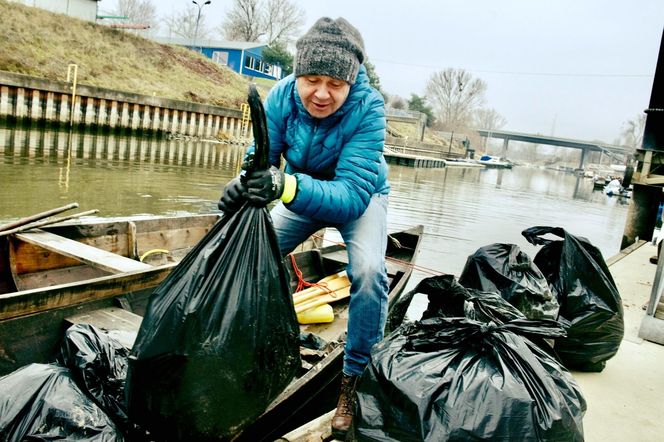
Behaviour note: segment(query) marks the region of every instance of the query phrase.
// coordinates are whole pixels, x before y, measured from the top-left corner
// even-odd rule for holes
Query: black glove
[[[273,166],[268,169],[264,170],[246,171],[246,176],[247,198],[253,205],[260,206],[264,206],[276,199],[281,197],[284,190],[285,180],[285,173]]]
[[[218,208],[226,213],[232,213],[237,211],[247,199],[245,196],[247,190],[245,185],[241,181],[239,177],[236,177],[229,182],[225,187],[222,195],[218,203]]]

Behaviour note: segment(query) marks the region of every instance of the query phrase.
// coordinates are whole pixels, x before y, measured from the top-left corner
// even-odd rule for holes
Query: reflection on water
[[[83,209],[97,208],[104,217],[143,213],[152,214],[170,214],[184,212],[200,213],[214,210],[222,185],[235,175],[245,148],[233,145],[204,142],[169,141],[152,138],[134,138],[63,131],[49,131],[0,128],[0,180],[3,190],[3,196],[0,202],[0,220],[23,216],[61,205],[65,202],[77,201]]]
[[[593,191],[592,180],[554,171],[533,168],[495,169],[415,169],[403,167],[392,167],[390,174],[393,190],[390,200],[390,227],[397,228],[419,222],[425,224],[427,236],[418,263],[442,272],[460,274],[467,257],[480,247],[493,243],[515,243],[533,258],[538,248],[529,244],[521,235],[522,230],[537,225],[562,227],[574,234],[586,237],[608,257],[618,252],[626,218],[628,200],[607,196],[601,191]]]
[[[18,218],[75,201],[79,202],[82,210],[99,209],[102,216],[145,214],[201,213],[215,210],[222,186],[236,174],[244,152],[244,146],[199,142],[190,142],[0,127],[0,182],[3,190],[0,199],[0,221]],[[425,225],[426,234],[418,264],[441,272],[459,274],[467,257],[481,246],[496,242],[517,244],[533,258],[538,249],[526,242],[519,233],[524,229],[536,225],[560,226],[575,234],[586,237],[608,257],[618,252],[627,213],[627,200],[606,196],[600,191],[593,191],[592,181],[556,171],[516,167],[512,170],[468,168],[416,169],[404,166],[390,166],[391,190],[388,228],[394,230],[420,223]],[[425,275],[418,273],[415,280]]]

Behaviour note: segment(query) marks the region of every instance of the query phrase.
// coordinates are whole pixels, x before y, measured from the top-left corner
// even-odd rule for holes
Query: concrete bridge
[[[600,152],[600,162],[604,153],[620,163],[626,162],[628,156],[632,154],[632,150],[621,146],[571,139],[521,133],[496,130],[478,130],[479,135],[486,138],[496,138],[504,140],[502,152],[501,156],[506,157],[509,140],[540,144],[544,144],[563,147],[579,149],[582,151],[579,165],[579,169],[583,169],[589,152]]]

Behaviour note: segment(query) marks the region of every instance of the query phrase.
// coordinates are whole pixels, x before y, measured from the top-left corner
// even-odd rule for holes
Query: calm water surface
[[[99,209],[101,217],[143,214],[167,215],[214,212],[222,186],[238,172],[245,146],[201,142],[172,141],[6,127],[0,127],[0,222],[18,218],[76,201],[80,204],[79,210]],[[535,225],[560,226],[577,235],[584,236],[600,249],[606,258],[618,252],[627,214],[628,201],[593,191],[591,180],[556,171],[517,167],[511,170],[466,168],[416,169],[403,166],[390,166],[390,178],[392,189],[388,219],[390,231],[422,223],[426,234],[418,264],[432,271],[459,274],[468,256],[480,247],[495,242],[517,244],[533,258],[537,250],[522,238],[520,231]],[[421,271],[416,273],[414,282],[428,274]]]

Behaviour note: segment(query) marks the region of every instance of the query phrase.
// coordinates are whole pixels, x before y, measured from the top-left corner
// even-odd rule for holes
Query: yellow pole
[[[249,121],[250,119],[250,109],[248,104],[246,103],[242,103],[241,105],[242,117],[242,137],[247,137]]]
[[[76,96],[77,76],[77,72],[78,66],[75,64],[69,64],[67,74],[67,82],[72,82],[71,91],[72,89],[72,96],[70,112],[70,126],[73,126],[73,122],[75,105]]]

